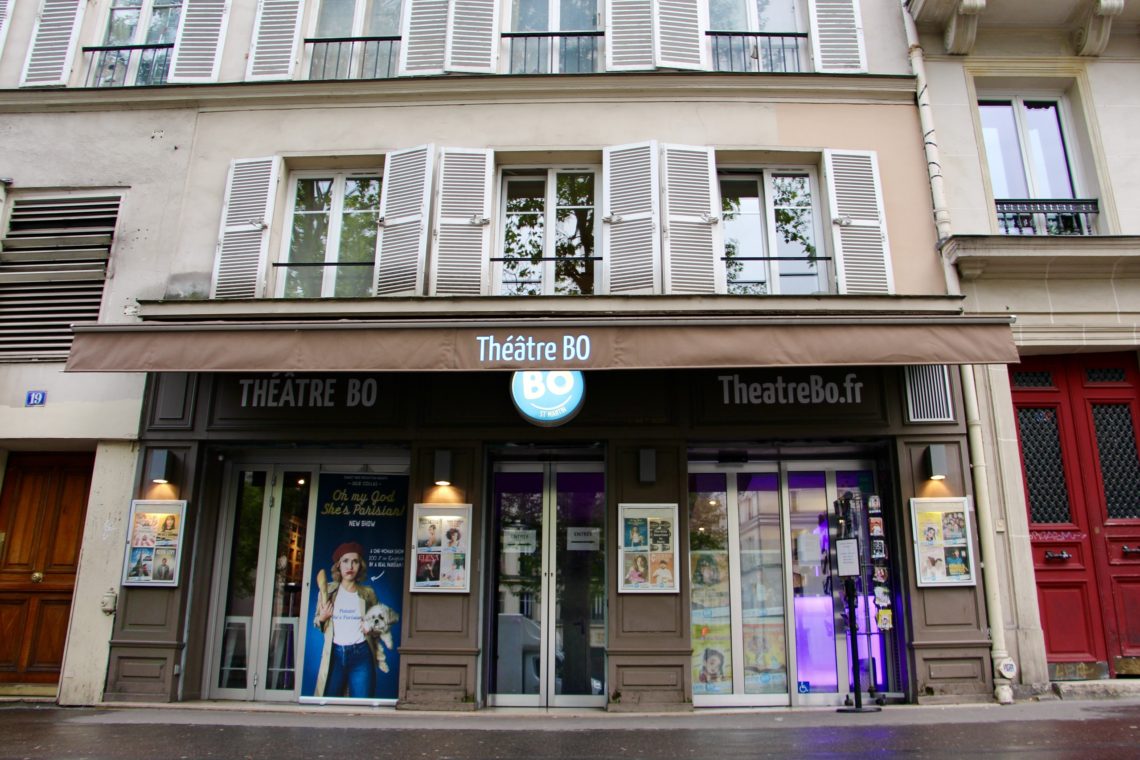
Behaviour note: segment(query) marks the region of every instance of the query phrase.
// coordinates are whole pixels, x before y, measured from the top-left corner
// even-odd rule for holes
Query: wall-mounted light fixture
[[[638,473],[639,483],[647,485],[656,483],[656,450],[651,448],[644,448],[639,450]]]
[[[145,478],[148,483],[161,484],[171,483],[175,480],[176,466],[176,461],[172,452],[167,449],[152,449],[148,455],[147,465]]]
[[[939,481],[946,479],[948,471],[948,462],[946,446],[941,444],[933,444],[927,447],[924,457],[924,462],[927,479]]]
[[[436,486],[447,486],[451,485],[452,479],[452,451],[445,449],[437,449],[434,453],[433,480]]]

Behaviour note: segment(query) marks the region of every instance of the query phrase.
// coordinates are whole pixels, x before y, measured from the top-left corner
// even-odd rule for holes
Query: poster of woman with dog
[[[397,696],[402,589],[405,567],[405,541],[408,513],[408,480],[402,475],[322,473],[318,488],[309,587],[303,624],[307,625],[300,696],[302,702],[346,702],[363,700],[372,703],[394,702]]]

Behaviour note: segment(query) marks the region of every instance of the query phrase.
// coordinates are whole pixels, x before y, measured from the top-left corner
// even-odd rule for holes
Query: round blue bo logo
[[[566,423],[578,413],[584,398],[584,377],[580,371],[518,371],[513,374],[511,386],[512,400],[522,416],[535,425],[552,427]]]

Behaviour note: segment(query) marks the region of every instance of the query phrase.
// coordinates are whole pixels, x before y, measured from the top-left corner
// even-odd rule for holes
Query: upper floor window
[[[511,31],[505,34],[510,73],[586,73],[598,71],[603,33],[598,30],[598,13],[597,0],[511,0]]]
[[[87,85],[99,87],[115,87],[127,85],[154,85],[166,83],[182,11],[183,0],[112,0],[101,48],[86,49],[91,56]]]
[[[806,69],[808,35],[804,32],[799,5],[795,0],[709,0],[709,39],[712,67],[719,71],[750,72],[797,72]]]
[[[495,280],[499,285],[499,293],[505,295],[589,295],[595,293],[598,256],[595,241],[595,171],[576,169],[546,169],[505,173],[503,178],[502,207],[502,255],[495,260]]]
[[[305,40],[309,62],[309,79],[372,79],[393,77],[398,74],[400,35],[403,5],[402,0],[322,0],[317,15],[315,37]]]
[[[1077,200],[1071,161],[1062,124],[1059,101],[1011,98],[979,101],[979,107],[985,152],[1001,231],[1005,234],[1089,235],[1097,208],[1096,201]]]
[[[719,179],[724,225],[724,261],[726,289],[729,294],[810,294],[828,291],[830,257],[821,254],[816,244],[820,237],[812,175],[805,170],[722,174]]]
[[[278,266],[278,296],[294,298],[336,297],[340,298],[365,297],[373,294],[381,189],[380,172],[353,172],[313,173],[295,173],[291,179],[291,208],[289,214],[288,247],[282,262]]]

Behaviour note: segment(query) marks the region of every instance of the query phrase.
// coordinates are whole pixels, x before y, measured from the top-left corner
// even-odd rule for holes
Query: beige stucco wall
[[[137,449],[133,443],[109,442],[98,446],[84,529],[83,540],[60,681],[58,702],[62,705],[89,705],[101,702],[108,665],[108,643],[112,632],[113,617],[103,612],[100,605],[104,594],[111,589],[118,592],[122,573],[123,555],[126,539],[128,507],[132,498]]]
[[[91,448],[94,441],[104,439],[132,440],[137,439],[144,377],[137,374],[118,374],[98,375],[65,373],[61,362],[0,365],[0,446],[23,449],[68,447]],[[25,407],[26,392],[31,390],[47,391],[46,405],[38,407]]]

